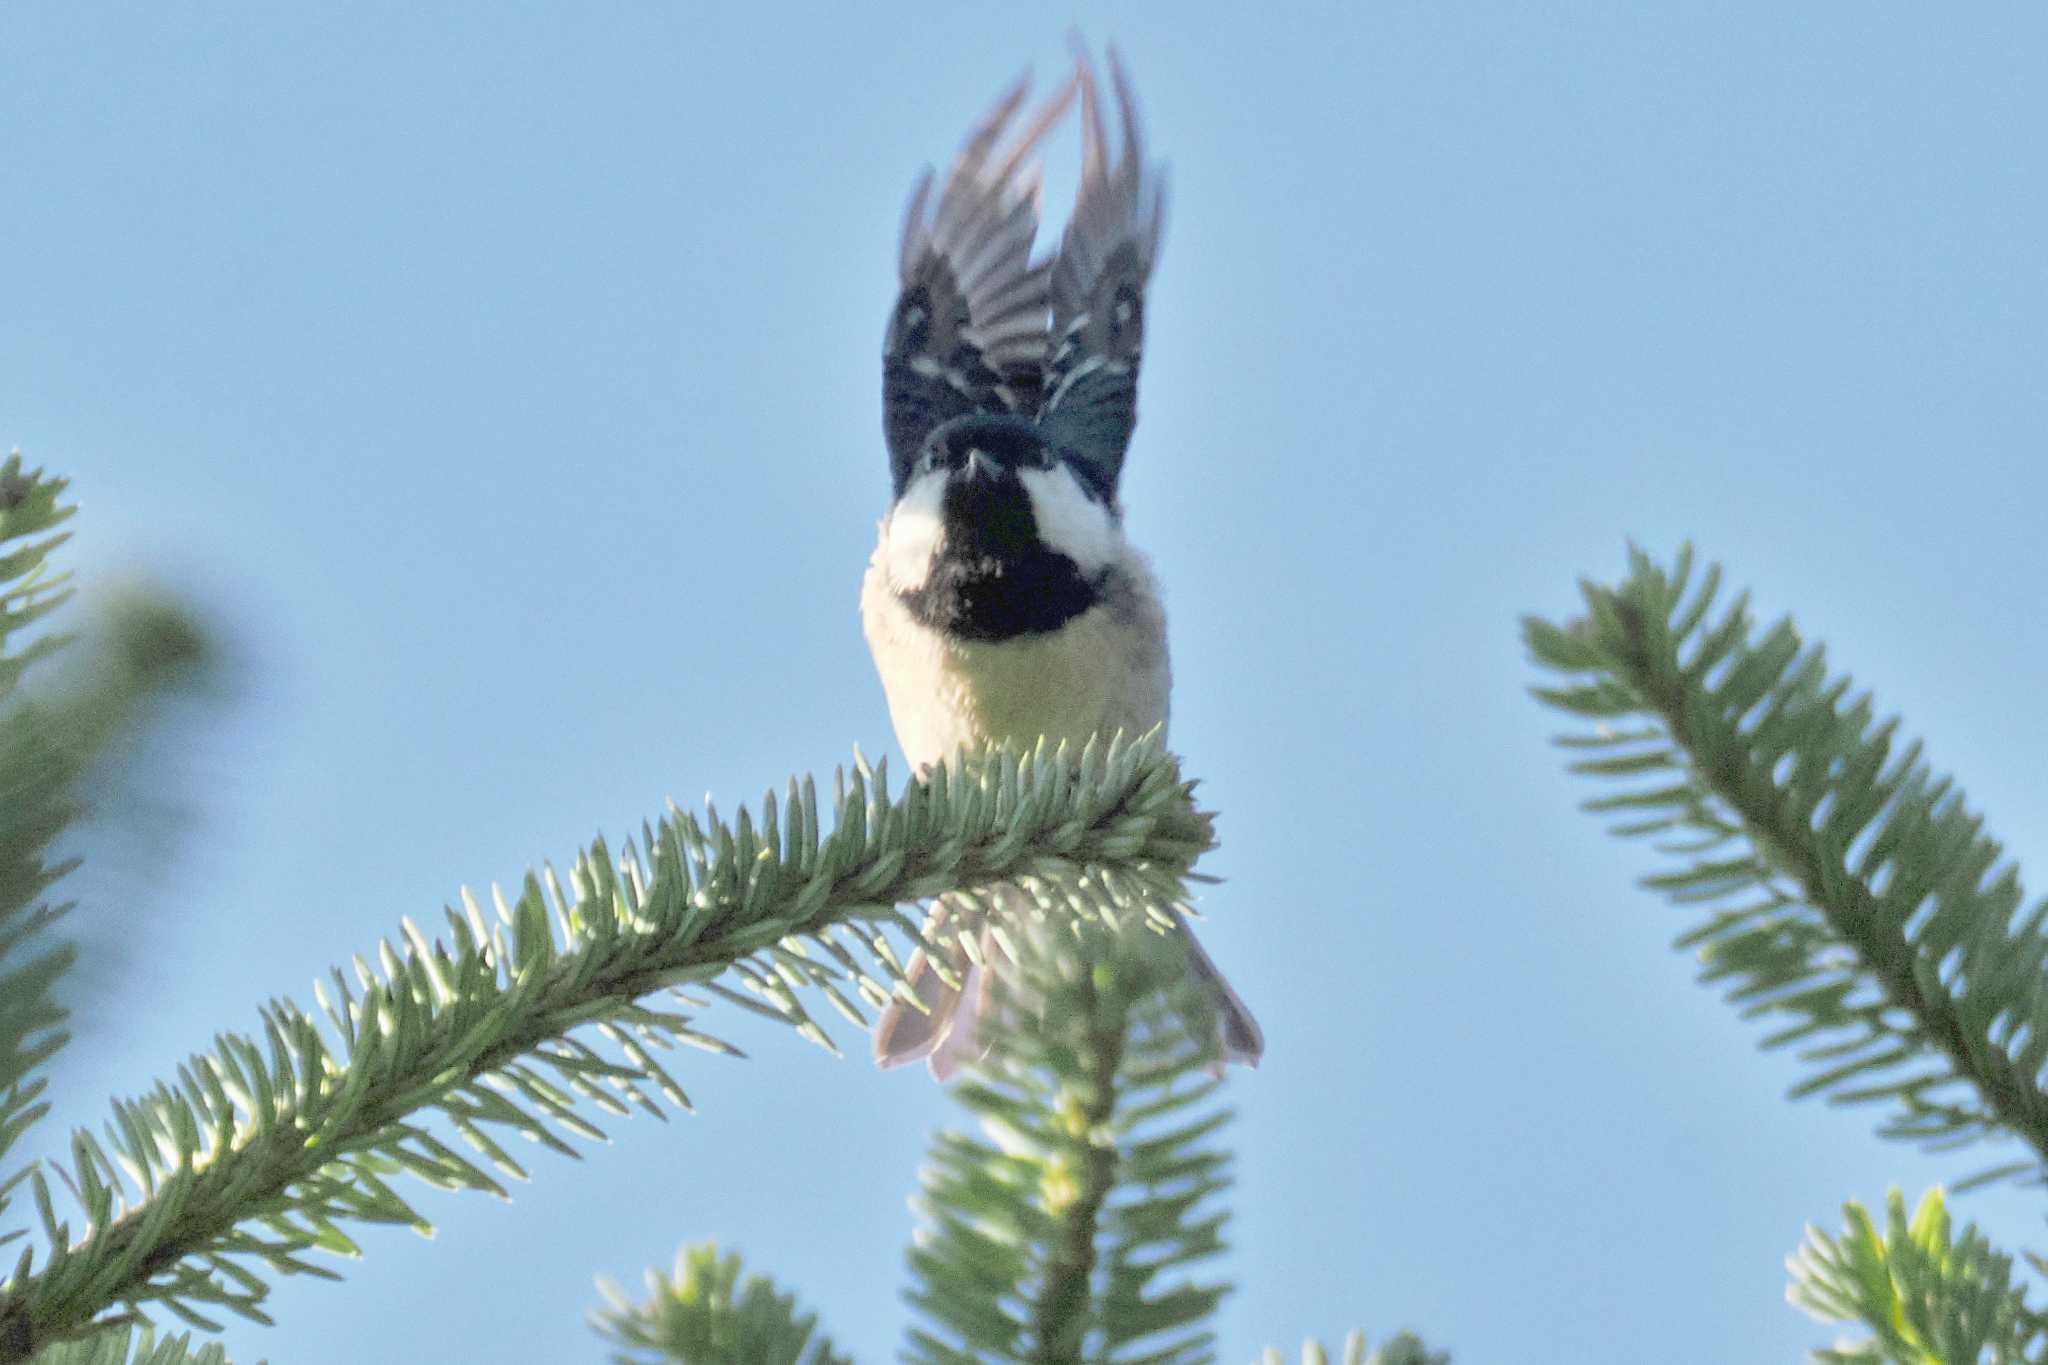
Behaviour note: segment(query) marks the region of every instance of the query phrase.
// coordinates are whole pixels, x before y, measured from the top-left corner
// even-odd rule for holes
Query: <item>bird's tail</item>
[[[1183,924],[1190,973],[1206,987],[1214,1013],[1218,1040],[1217,1060],[1211,1070],[1220,1077],[1226,1064],[1237,1064],[1256,1068],[1263,1055],[1263,1033],[1255,1018],[1201,945],[1191,926]]]
[[[937,1080],[948,1081],[963,1064],[980,1060],[987,1048],[980,1043],[978,1021],[987,1007],[993,980],[956,941],[949,950],[949,965],[960,986],[947,985],[922,948],[915,952],[906,968],[907,983],[924,1009],[898,998],[884,1009],[874,1033],[876,1065],[886,1070],[924,1059]],[[983,929],[980,942],[984,954],[997,951],[991,936]]]
[[[990,1015],[995,970],[1007,958],[987,928],[958,930],[948,949],[948,964],[959,987],[947,985],[922,948],[913,955],[906,968],[907,983],[924,1009],[899,998],[885,1008],[874,1032],[876,1065],[884,1070],[925,1059],[933,1076],[944,1083],[964,1065],[982,1060],[990,1045],[981,1035],[980,1021]],[[1204,986],[1217,1034],[1217,1060],[1211,1070],[1219,1076],[1228,1062],[1256,1067],[1263,1053],[1263,1035],[1258,1023],[1197,940],[1191,927],[1183,924],[1189,971]],[[958,934],[978,933],[978,953],[971,956],[959,942]]]

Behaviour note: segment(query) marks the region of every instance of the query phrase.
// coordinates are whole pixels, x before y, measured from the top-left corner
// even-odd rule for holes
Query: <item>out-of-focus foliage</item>
[[[1587,587],[1588,616],[1566,627],[1530,619],[1526,636],[1539,663],[1573,676],[1536,694],[1584,722],[1559,742],[1586,755],[1571,766],[1618,788],[1586,805],[1613,820],[1616,834],[1651,837],[1675,865],[1645,883],[1707,916],[1679,941],[1700,951],[1706,980],[1721,982],[1748,1014],[1780,1021],[1764,1045],[1798,1044],[1812,1071],[1795,1093],[1888,1104],[1887,1135],[1948,1144],[2012,1133],[2048,1154],[2048,1094],[2038,1081],[2048,1064],[2048,899],[2025,906],[2019,875],[1950,779],[1933,775],[1916,742],[1895,748],[1898,719],[1876,720],[1875,705],[1783,619],[1755,638],[1744,596],[1716,615],[1718,570],[1693,586],[1688,552],[1669,574],[1638,553],[1630,577],[1614,588]],[[2039,1159],[1975,1176],[2042,1173]]]
[[[1329,1365],[1333,1359],[1344,1365],[1449,1365],[1449,1354],[1430,1352],[1419,1338],[1410,1333],[1401,1333],[1382,1346],[1368,1353],[1366,1337],[1355,1330],[1346,1339],[1341,1355],[1333,1358],[1320,1342],[1311,1340],[1303,1345],[1299,1358],[1301,1365]],[[1268,1348],[1258,1365],[1287,1365],[1286,1359],[1278,1348]]]
[[[2048,1320],[2027,1305],[2027,1289],[2013,1278],[2013,1258],[1995,1250],[1973,1225],[1954,1232],[1941,1189],[1928,1190],[1909,1220],[1902,1192],[1890,1191],[1882,1230],[1860,1202],[1845,1205],[1845,1230],[1834,1236],[1810,1227],[1806,1246],[1787,1262],[1793,1276],[1788,1299],[1824,1321],[1860,1323],[1872,1330],[1870,1338],[1815,1353],[1815,1360],[1834,1365],[2013,1365],[2040,1361],[2048,1351]]]
[[[1898,729],[1784,619],[1757,633],[1743,596],[1721,608],[1717,567],[1694,582],[1689,549],[1668,572],[1638,552],[1621,584],[1584,587],[1587,615],[1567,624],[1528,619],[1524,633],[1537,662],[1567,677],[1535,695],[1581,721],[1560,743],[1582,755],[1571,766],[1616,788],[1585,806],[1612,819],[1615,834],[1651,838],[1674,865],[1644,882],[1703,918],[1681,938],[1747,1015],[1778,1020],[1765,1046],[1796,1044],[1811,1071],[1794,1093],[1887,1105],[1884,1134],[1950,1147],[1989,1137],[2018,1137],[2034,1149],[2032,1158],[1975,1172],[1958,1187],[2014,1175],[2041,1186],[2048,1136],[2048,900],[2026,905],[2019,874],[1950,779],[1934,775],[1916,742],[1895,746]],[[1938,1191],[1907,1221],[1900,1196],[1891,1197],[1886,1233],[1855,1203],[1841,1238],[1816,1233],[1794,1265],[1793,1300],[1825,1317],[1864,1322],[1874,1335],[1818,1359],[1955,1365],[2043,1359],[2048,1347],[2010,1261],[1971,1227],[1954,1237]]]
[[[618,1348],[611,1357],[621,1365],[722,1365],[743,1361],[753,1365],[852,1365],[850,1358],[834,1352],[828,1339],[816,1334],[815,1316],[797,1313],[794,1296],[780,1294],[765,1276],[748,1275],[742,1284],[742,1260],[735,1252],[720,1256],[715,1246],[707,1244],[682,1250],[671,1273],[648,1272],[649,1297],[635,1304],[614,1283],[599,1282],[608,1304],[593,1315],[593,1327]]]
[[[1188,971],[1180,934],[1108,929],[1079,916],[1049,912],[1032,922],[1012,921],[987,1058],[954,1093],[978,1120],[985,1136],[938,1134],[923,1181],[924,1225],[909,1255],[915,1283],[910,1295],[933,1329],[912,1328],[907,1359],[937,1363],[1142,1360],[1183,1365],[1215,1359],[1207,1320],[1229,1286],[1190,1278],[1189,1269],[1220,1252],[1227,1213],[1216,1197],[1229,1186],[1228,1155],[1217,1139],[1230,1111],[1213,1104],[1216,1021]]]
[[[46,1110],[43,1068],[69,1036],[57,986],[76,958],[72,945],[55,932],[71,906],[51,899],[52,888],[75,864],[52,859],[51,846],[81,811],[80,783],[109,746],[129,730],[149,699],[192,673],[207,652],[203,637],[186,612],[158,598],[129,596],[111,608],[92,650],[72,669],[68,686],[36,692],[22,686],[32,667],[58,653],[69,637],[50,629],[48,616],[72,597],[67,575],[54,569],[49,555],[69,537],[59,528],[74,512],[63,500],[66,482],[24,468],[18,453],[0,463],[0,1215],[31,1175],[30,1167],[11,1165],[11,1150]],[[0,1232],[0,1244],[23,1235],[15,1229]]]
[[[150,1328],[116,1327],[77,1341],[61,1343],[46,1348],[35,1357],[35,1365],[230,1365],[224,1349],[218,1344],[193,1345],[189,1333],[158,1337]]]

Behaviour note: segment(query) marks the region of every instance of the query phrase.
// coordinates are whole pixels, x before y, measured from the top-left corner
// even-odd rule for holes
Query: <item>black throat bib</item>
[[[943,634],[975,641],[998,641],[1054,631],[1100,602],[1100,581],[1084,577],[1073,559],[1046,546],[1040,538],[1027,492],[1007,469],[994,477],[955,479],[945,491],[945,536],[924,584],[899,596],[916,620]]]

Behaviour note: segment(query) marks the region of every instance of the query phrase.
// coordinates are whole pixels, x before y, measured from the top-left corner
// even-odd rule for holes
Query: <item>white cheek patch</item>
[[[1120,533],[1108,509],[1088,495],[1070,469],[1061,464],[1049,469],[1021,469],[1017,474],[1029,496],[1040,540],[1048,547],[1072,559],[1085,577],[1097,574],[1116,557]]]
[[[913,591],[924,586],[943,537],[943,499],[948,476],[937,471],[920,476],[906,489],[889,516],[883,532],[886,546],[884,559],[891,583],[898,591]]]

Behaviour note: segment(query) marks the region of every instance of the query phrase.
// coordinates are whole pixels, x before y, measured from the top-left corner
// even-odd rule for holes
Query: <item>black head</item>
[[[1013,483],[1015,471],[1022,468],[1048,468],[1053,460],[1053,452],[1030,420],[1006,414],[969,414],[941,424],[924,439],[916,460],[901,469],[894,491],[899,498],[912,481],[925,474],[942,471],[952,474],[965,473],[972,459],[981,475],[1009,475]]]

